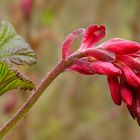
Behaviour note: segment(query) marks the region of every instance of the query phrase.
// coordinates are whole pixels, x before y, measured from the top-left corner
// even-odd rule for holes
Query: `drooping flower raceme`
[[[69,34],[66,38],[62,46],[62,59],[67,59],[70,55],[74,54],[71,50],[71,46],[74,40],[75,39],[81,35],[83,36],[79,49],[75,52],[74,53],[80,52],[84,53],[85,55],[86,56],[79,59],[70,67],[67,70],[75,71],[85,75],[90,75],[97,74],[106,75],[110,90],[111,96],[115,104],[120,105],[121,105],[122,101],[126,104],[129,111],[131,115],[134,119],[136,118],[139,125],[140,125],[140,44],[136,42],[119,38],[114,38],[100,44],[101,45],[94,46],[104,37],[105,37],[106,32],[104,26],[102,26],[92,25],[85,29],[81,28]]]

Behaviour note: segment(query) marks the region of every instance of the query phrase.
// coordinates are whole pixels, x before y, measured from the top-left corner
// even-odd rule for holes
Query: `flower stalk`
[[[28,112],[36,102],[43,93],[47,88],[59,74],[61,74],[64,70],[72,65],[73,65],[78,58],[84,57],[84,53],[82,52],[78,52],[80,53],[75,53],[67,58],[68,59],[63,60],[63,59],[52,69],[40,84],[37,88],[32,94],[26,102],[21,107],[15,114],[4,126],[0,128],[0,139],[1,139],[14,127],[15,127],[18,122],[23,119]]]

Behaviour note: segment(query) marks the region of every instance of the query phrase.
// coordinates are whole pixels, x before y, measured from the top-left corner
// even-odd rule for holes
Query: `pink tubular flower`
[[[33,0],[21,0],[21,6],[23,13],[24,16],[26,20],[29,20],[31,15],[33,4]]]
[[[117,77],[108,77],[107,79],[108,81],[111,94],[113,100],[115,104],[120,105],[121,105],[122,100],[121,97],[120,90],[120,86],[119,81]]]
[[[131,106],[133,102],[133,99],[132,94],[133,94],[130,88],[128,87],[130,86],[125,85],[121,85],[121,89],[120,87],[121,92],[121,96],[124,101],[127,105]]]
[[[77,71],[82,74],[88,75],[92,75],[96,73],[95,72],[92,68],[90,62],[89,63],[86,59],[82,59],[78,61],[77,60],[76,64],[70,67],[70,70]]]
[[[83,38],[80,45],[79,49],[75,52],[74,53],[80,53],[84,54],[82,58],[77,59],[75,63],[66,70],[68,70],[75,71],[81,74],[88,75],[99,74],[108,76],[107,77],[107,78],[111,95],[111,96],[115,104],[120,105],[122,101],[126,104],[129,111],[131,115],[134,119],[136,118],[139,125],[140,125],[140,44],[136,42],[128,40],[118,38],[114,38],[102,43],[101,44],[96,46],[96,42],[97,43],[104,37],[106,33],[105,28],[104,26],[91,25],[85,29],[81,28],[69,34],[64,42],[62,46],[62,59],[67,60],[67,58],[71,56],[73,53],[71,49],[72,42],[78,37],[81,35]]]
[[[119,76],[121,74],[121,70],[113,65],[113,64],[109,62],[97,61],[92,63],[91,64],[92,67],[96,73],[110,76]]]
[[[140,46],[139,43],[127,40],[117,38],[113,38],[115,39],[112,39],[103,43],[99,46],[97,47],[107,50],[111,52],[115,52],[113,53],[117,54],[121,55],[134,53],[140,50]]]
[[[81,45],[80,49],[84,49],[92,47],[104,37],[106,32],[105,31],[105,27],[103,26],[92,25],[88,27],[85,31],[82,42],[81,41]]]
[[[69,54],[70,56],[70,51],[71,53],[70,48],[74,40],[75,39],[81,35],[84,31],[85,30],[81,28],[79,29],[78,29],[75,31],[69,34],[66,38],[63,44],[62,53],[62,57],[63,59],[67,57]]]

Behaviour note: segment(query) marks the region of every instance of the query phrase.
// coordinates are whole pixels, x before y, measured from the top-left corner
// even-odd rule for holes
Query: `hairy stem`
[[[32,94],[26,102],[21,107],[9,121],[2,127],[1,126],[0,133],[0,139],[2,139],[16,124],[23,118],[24,118],[27,113],[32,107],[36,102],[42,94],[55,78],[67,68],[71,66],[78,58],[84,57],[84,54],[80,52],[81,53],[77,52],[79,53],[74,53],[74,54],[67,58],[67,60],[61,60],[48,74],[33,93]]]

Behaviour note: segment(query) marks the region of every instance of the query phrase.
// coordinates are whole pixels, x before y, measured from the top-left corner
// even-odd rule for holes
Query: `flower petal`
[[[113,100],[115,104],[120,105],[121,105],[121,100],[122,102],[121,98],[120,89],[119,81],[117,77],[109,77],[107,78],[110,90],[111,95]]]
[[[74,40],[75,39],[81,35],[84,31],[86,29],[81,28],[77,29],[77,30],[73,32],[68,35],[63,43],[62,48],[62,58],[65,59],[69,54],[70,56],[70,48]]]
[[[134,58],[128,55],[119,55],[117,56],[117,60],[118,60],[124,63],[128,66],[132,68],[130,69],[140,70],[140,62],[139,58]]]
[[[134,58],[140,58],[140,51],[130,54],[129,55]]]
[[[122,70],[125,76],[126,80],[126,82],[132,86],[137,87],[139,87],[140,85],[140,78],[130,69],[131,68],[125,65],[121,65],[121,67],[120,67]]]
[[[105,75],[110,76],[119,76],[121,74],[121,70],[113,65],[112,63],[108,62],[101,61],[98,61],[94,62],[91,64],[93,68],[96,73]]]
[[[109,40],[98,46],[98,48],[101,48],[106,50],[109,51],[113,52],[117,54],[128,54],[136,52],[140,50],[140,44],[136,42],[122,39],[116,38]]]
[[[128,87],[130,86],[125,85],[121,85],[121,96],[125,103],[130,106],[131,104],[132,106],[133,101],[132,92],[130,88]]]
[[[83,39],[81,43],[80,51],[82,49],[90,48],[94,46],[92,45],[94,45],[98,42],[105,36],[106,32],[105,31],[105,27],[103,26],[92,25],[88,27],[85,31]]]

